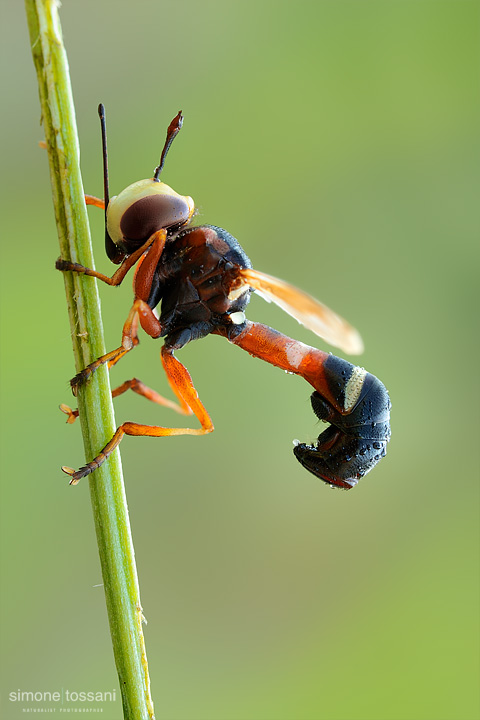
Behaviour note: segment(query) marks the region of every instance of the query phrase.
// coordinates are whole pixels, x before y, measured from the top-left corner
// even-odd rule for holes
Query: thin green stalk
[[[115,661],[120,683],[125,718],[129,720],[146,720],[154,717],[142,625],[142,614],[135,561],[119,453],[117,449],[107,462],[90,476],[90,492],[103,577]],[[62,37],[56,0],[25,0],[34,63],[37,71],[41,107],[49,160],[51,181],[61,258],[94,268],[90,235],[79,164],[79,147],[67,59]],[[64,276],[75,361],[77,372],[105,351],[96,279],[68,272]],[[115,425],[107,370],[103,366],[78,393],[78,405],[87,461],[91,460],[113,435]]]

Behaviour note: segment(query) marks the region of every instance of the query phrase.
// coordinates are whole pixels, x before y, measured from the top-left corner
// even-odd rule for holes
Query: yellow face
[[[137,241],[148,238],[154,231],[176,225],[183,225],[188,223],[193,215],[195,208],[193,199],[188,196],[182,196],[177,193],[169,186],[162,182],[158,182],[151,179],[145,179],[136,182],[127,187],[117,196],[111,197],[107,210],[107,230],[114,243],[120,247],[130,240]]]

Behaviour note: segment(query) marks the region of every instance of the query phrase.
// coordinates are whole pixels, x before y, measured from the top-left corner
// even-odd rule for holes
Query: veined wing
[[[250,268],[240,269],[238,274],[267,301],[272,301],[293,317],[300,323],[333,346],[337,347],[349,354],[361,354],[364,348],[360,333],[346,321],[322,303],[310,295],[288,283],[277,278]]]

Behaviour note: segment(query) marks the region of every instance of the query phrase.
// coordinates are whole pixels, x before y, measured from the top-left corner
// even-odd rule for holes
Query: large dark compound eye
[[[187,224],[193,215],[195,207],[192,198],[187,196],[181,196],[165,183],[157,182],[152,179],[145,179],[132,184],[115,197],[111,198],[107,210],[107,231],[113,243],[128,255],[145,242],[157,231],[174,227],[180,227]]]
[[[126,209],[120,221],[120,230],[124,239],[136,241],[145,241],[155,232],[160,229],[185,224],[189,219],[191,211],[186,198],[179,195],[156,194],[139,199]]]

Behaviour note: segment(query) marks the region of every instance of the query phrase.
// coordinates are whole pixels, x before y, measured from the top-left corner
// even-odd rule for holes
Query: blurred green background
[[[179,352],[216,424],[216,433],[205,438],[126,439],[121,446],[144,610],[147,618],[146,639],[157,718],[167,720],[472,720],[479,717],[478,357],[477,328],[479,147],[478,122],[479,3],[459,0],[285,2],[247,1],[108,2],[64,0],[61,15],[77,111],[85,190],[103,194],[97,103],[107,107],[112,195],[154,171],[169,120],[182,107],[186,122],[168,160],[163,179],[180,192],[195,197],[201,220],[223,226],[239,239],[256,268],[289,280],[317,296],[359,327],[367,348],[359,362],[385,382],[393,399],[392,438],[386,459],[350,493],[334,492],[301,468],[292,455],[292,438],[310,441],[320,432],[309,404],[310,387],[211,336]],[[24,717],[23,707],[8,700],[12,690],[110,690],[117,689],[87,485],[70,488],[59,466],[83,464],[80,427],[66,425],[57,405],[71,401],[67,380],[74,372],[62,278],[53,268],[58,250],[42,136],[37,88],[22,3],[9,0],[3,5],[1,372],[2,386],[2,718]],[[147,339],[111,373],[115,385],[134,375],[169,395],[158,356],[160,344]],[[100,287],[108,349],[116,347],[131,299],[130,281],[118,290]],[[165,424],[178,419],[131,393],[116,400],[117,419]],[[318,340],[279,310],[254,297],[248,314],[312,345]],[[97,268],[113,272],[103,253],[102,212],[90,210]],[[122,716],[118,702],[102,705],[105,720]]]

